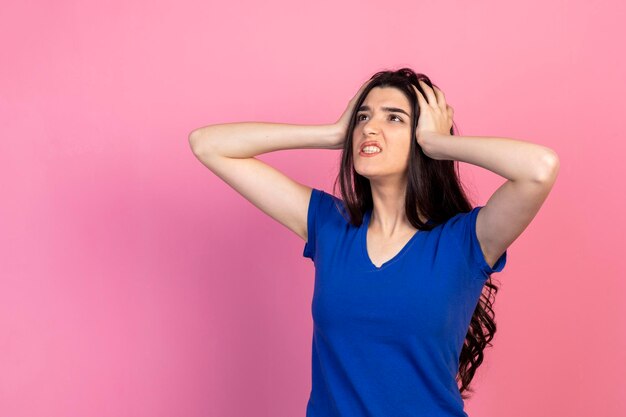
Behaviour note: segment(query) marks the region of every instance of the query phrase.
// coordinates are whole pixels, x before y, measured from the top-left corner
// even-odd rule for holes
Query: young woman
[[[491,280],[491,274],[504,269],[508,247],[528,226],[549,194],[559,170],[559,159],[551,148],[509,138],[456,136],[453,127],[453,109],[447,104],[443,92],[425,76],[404,68],[376,73],[359,90],[335,125],[309,126],[249,122],[208,126],[193,131],[189,138],[193,152],[203,164],[261,210],[297,234],[305,241],[303,255],[315,261],[315,282],[312,306],[314,325],[312,351],[312,384],[306,417],[355,416],[465,416],[463,391],[471,391],[469,384],[483,359],[483,351],[496,331],[491,298],[499,289]],[[300,148],[342,149],[340,172],[334,187],[339,183],[341,197],[298,183],[254,157],[267,152]],[[471,207],[458,177],[458,160],[480,166],[506,178],[506,182],[495,191],[484,206]]]

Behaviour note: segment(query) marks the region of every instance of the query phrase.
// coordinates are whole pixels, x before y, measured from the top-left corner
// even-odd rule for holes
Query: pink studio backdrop
[[[192,129],[209,124],[242,121],[324,124],[335,122],[360,85],[376,71],[409,66],[430,76],[445,92],[463,136],[504,136],[538,143],[556,150],[561,160],[560,176],[552,193],[526,232],[510,248],[506,270],[494,276],[502,286],[495,303],[498,332],[473,382],[476,393],[465,405],[470,416],[625,416],[624,375],[626,371],[626,277],[624,271],[624,137],[625,55],[620,53],[626,15],[623,2],[458,2],[252,2],[169,2],[4,2],[0,16],[1,54],[0,81],[0,415],[9,417],[148,416],[303,416],[310,388],[312,261],[302,257],[303,240],[258,210],[194,159],[186,139]],[[263,154],[260,158],[301,182],[331,192],[339,151],[294,150]],[[462,163],[462,173],[475,204],[483,204],[505,179],[481,168]]]

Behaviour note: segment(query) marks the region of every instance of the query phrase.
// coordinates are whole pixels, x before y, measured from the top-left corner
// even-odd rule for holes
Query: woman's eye
[[[393,114],[389,116],[392,118],[394,118],[401,122],[404,121],[398,116]],[[364,114],[360,114],[356,116],[357,121],[362,121],[361,116],[367,116]]]

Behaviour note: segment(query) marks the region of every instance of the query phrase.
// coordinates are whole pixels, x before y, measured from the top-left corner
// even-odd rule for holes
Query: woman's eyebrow
[[[407,112],[402,109],[393,107],[381,107],[382,110],[388,112],[397,112],[402,113],[410,117],[410,116]],[[366,105],[362,105],[359,109],[358,111],[371,111],[370,107]]]

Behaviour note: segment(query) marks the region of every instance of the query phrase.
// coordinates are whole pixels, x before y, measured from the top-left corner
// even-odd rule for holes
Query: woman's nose
[[[370,119],[370,120],[366,122],[364,128],[364,132],[368,133],[373,132],[378,132],[379,128],[378,127],[377,122],[373,121],[373,119]]]

